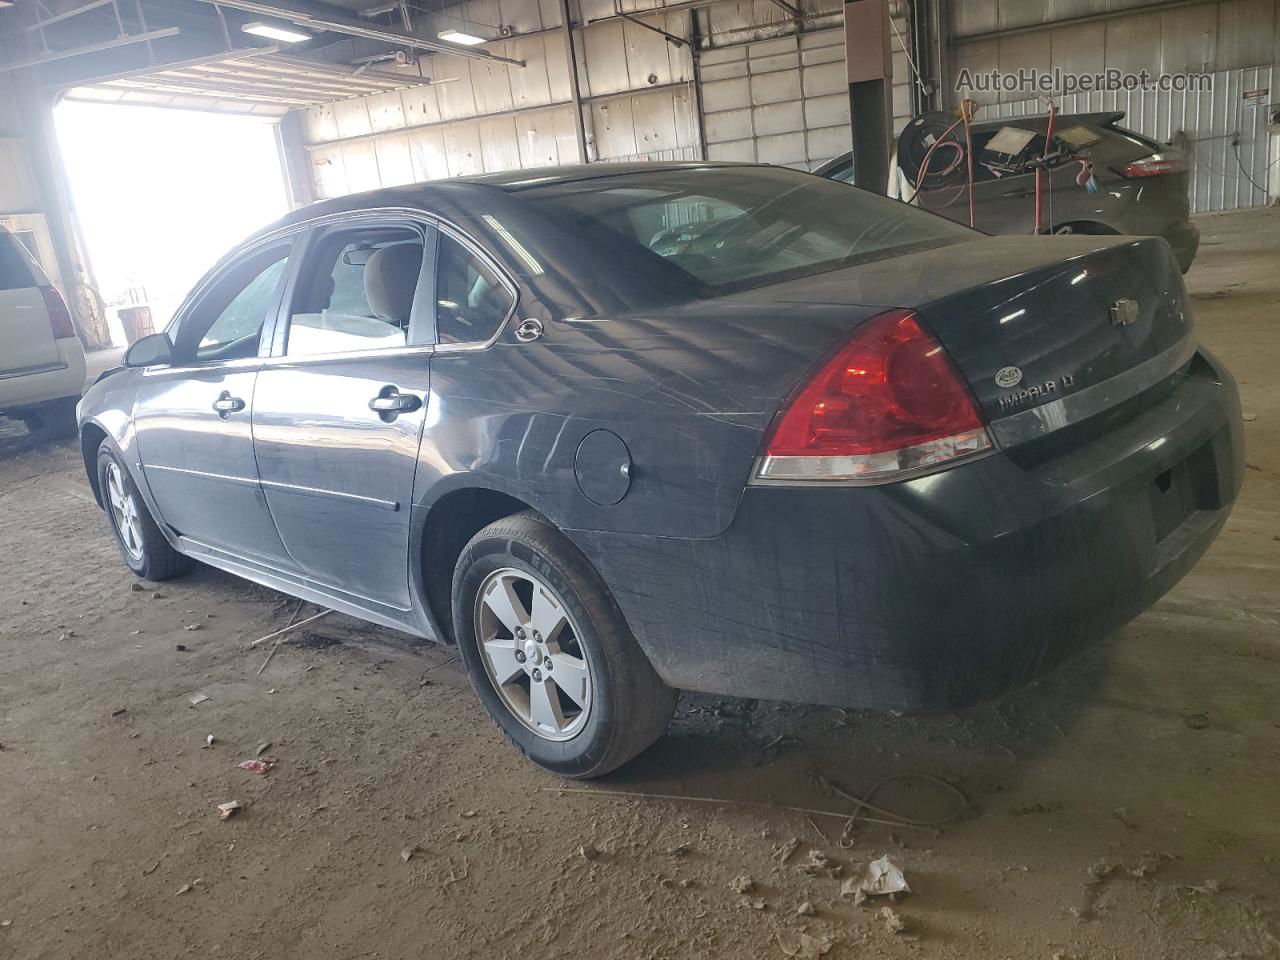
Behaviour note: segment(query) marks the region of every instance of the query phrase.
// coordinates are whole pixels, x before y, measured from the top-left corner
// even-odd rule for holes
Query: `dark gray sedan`
[[[680,689],[817,703],[906,709],[963,706],[1021,684],[1144,610],[1193,566],[1223,525],[1242,479],[1241,425],[1235,384],[1197,341],[1177,264],[1164,240],[1093,237],[993,238],[843,184],[790,170],[738,165],[650,164],[543,170],[377,191],[303,209],[244,243],[204,277],[165,332],[142,340],[84,396],[79,413],[85,468],[127,564],[143,579],[178,576],[193,559],[375,623],[457,645],[479,697],[519,750],[564,776],[593,777],[617,767],[660,737]]]
[[[1060,158],[1049,171],[1044,186],[1044,221],[1049,232],[1163,237],[1171,246],[1182,272],[1189,270],[1199,247],[1199,228],[1190,220],[1188,163],[1185,153],[1119,126],[1123,112],[1058,116],[1051,152]],[[976,228],[992,234],[1031,234],[1035,224],[1035,176],[1033,160],[1045,154],[1045,116],[1002,119],[975,124],[972,132],[975,178]],[[917,202],[924,208],[961,223],[969,224],[968,190],[963,185],[921,189]],[[1018,154],[1008,154],[987,148],[1005,127],[1025,132]],[[853,180],[850,153],[822,165],[817,174],[846,182]],[[1094,178],[1090,189],[1088,173]]]

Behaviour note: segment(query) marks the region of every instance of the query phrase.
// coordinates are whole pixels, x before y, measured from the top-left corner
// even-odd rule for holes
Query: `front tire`
[[[582,553],[559,531],[530,511],[499,520],[482,529],[464,548],[454,572],[453,618],[459,650],[479,699],[510,740],[535,763],[562,776],[585,779],[605,775],[645,750],[662,735],[673,712],[677,694],[660,680],[640,649],[606,585]]]
[[[190,570],[191,561],[171,546],[152,517],[137,487],[127,469],[105,440],[100,447],[97,461],[99,488],[106,513],[122,557],[133,572],[143,579],[156,582],[172,579]]]

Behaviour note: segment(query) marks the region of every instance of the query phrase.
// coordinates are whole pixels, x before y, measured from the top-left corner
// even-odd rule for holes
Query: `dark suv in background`
[[[1113,234],[1163,237],[1171,246],[1182,272],[1189,270],[1199,246],[1199,229],[1190,221],[1188,164],[1184,153],[1118,126],[1124,112],[1061,115],[1055,119],[1053,153],[1061,151],[1081,158],[1064,161],[1052,169],[1045,186],[1044,216],[1053,233]],[[1035,173],[1025,160],[1044,156],[1046,116],[1001,119],[972,125],[977,229],[993,235],[1032,234],[1035,220]],[[964,184],[920,190],[919,206],[967,225],[970,210]],[[1006,126],[1034,134],[1017,158],[988,150],[988,143]],[[822,177],[852,182],[852,156],[847,153],[814,171]],[[1088,181],[1082,160],[1091,161],[1096,190],[1092,192],[1079,181]]]

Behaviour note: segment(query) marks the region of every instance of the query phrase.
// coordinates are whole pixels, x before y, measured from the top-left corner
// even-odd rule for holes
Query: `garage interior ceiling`
[[[0,19],[0,73],[27,65],[45,68],[46,83],[69,99],[279,116],[300,108],[430,84],[433,78],[423,76],[415,53],[442,52],[467,59],[516,63],[487,50],[439,41],[435,36],[416,36],[410,29],[411,17],[446,11],[456,0],[414,0],[413,5],[396,3],[370,11],[369,0],[329,0],[325,2],[228,0],[224,3],[160,0],[39,0]],[[240,28],[253,20],[302,25],[314,39],[298,46],[259,45]],[[381,53],[362,62],[334,60],[329,50],[354,36]],[[111,61],[102,56],[109,50],[116,55]]]
[[[245,113],[283,116],[288,110],[355,97],[367,96],[430,83],[430,78],[368,70],[364,71],[288,56],[269,48],[238,51],[216,59],[196,61],[72,88],[67,94],[67,99],[214,110],[218,112]]]

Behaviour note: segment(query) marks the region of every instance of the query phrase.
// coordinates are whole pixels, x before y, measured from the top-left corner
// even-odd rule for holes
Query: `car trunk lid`
[[[769,288],[769,296],[781,302],[873,304],[913,308],[950,355],[972,391],[1000,446],[1015,446],[1093,416],[1164,379],[1190,360],[1193,349],[1192,320],[1179,270],[1164,241],[1153,238],[1066,237],[1054,238],[1000,237],[971,242],[833,272]]]

